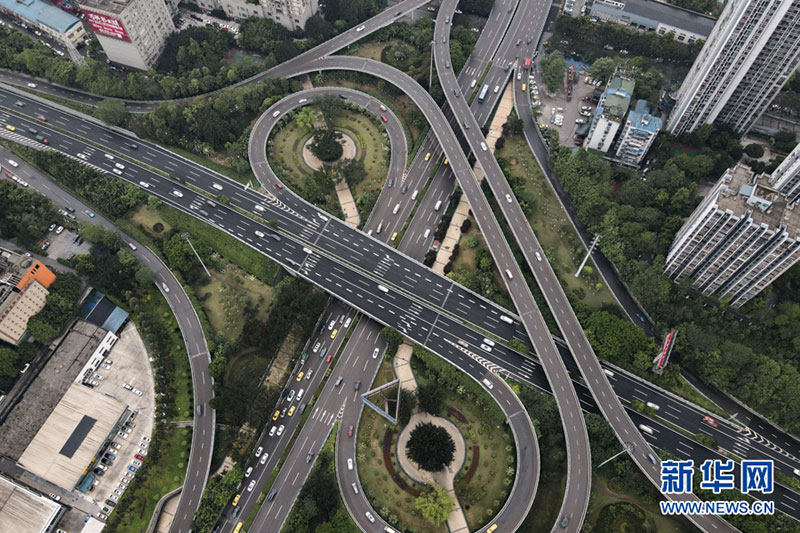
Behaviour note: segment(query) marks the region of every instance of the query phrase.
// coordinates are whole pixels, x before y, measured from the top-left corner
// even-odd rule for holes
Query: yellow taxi
[[[492,533],[498,528],[497,524],[494,524],[487,529],[487,533]]]
[[[241,494],[236,494],[233,500],[232,505],[232,506],[236,506],[238,504]]]
[[[276,410],[273,415],[272,420],[275,421],[277,420],[280,414],[280,410]]]
[[[391,241],[394,242],[398,235],[398,233],[396,232],[394,232],[391,237]]]
[[[338,332],[338,329],[334,329],[331,334],[330,338],[334,340]]]
[[[296,408],[293,404],[289,409],[287,413],[287,416],[291,417],[295,411],[296,409]]]
[[[302,379],[304,375],[304,372],[300,371],[296,379],[297,382],[300,382]]]
[[[526,84],[524,82],[521,87],[521,91],[524,92],[525,92],[526,88]]]
[[[431,155],[431,154],[432,153],[428,152],[425,157],[424,160],[424,161],[428,161],[430,159]]]
[[[10,131],[14,131],[17,129],[13,126],[8,124],[4,127],[8,130]]]
[[[444,163],[444,165],[448,165],[449,163],[449,159],[447,158],[445,158]]]

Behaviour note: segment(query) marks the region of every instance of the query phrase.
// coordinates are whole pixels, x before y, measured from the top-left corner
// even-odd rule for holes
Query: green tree
[[[387,344],[386,353],[387,357],[394,357],[395,354],[398,348],[403,341],[403,336],[395,329],[388,326],[382,329],[381,333],[381,337]]]
[[[147,289],[151,287],[154,282],[154,276],[152,271],[148,268],[144,266],[139,267],[134,275],[136,283],[139,287]]]
[[[426,521],[438,526],[446,521],[453,507],[454,501],[444,488],[437,484],[425,488],[415,502],[415,507]]]
[[[309,146],[310,151],[319,159],[324,162],[331,162],[340,158],[343,153],[343,148],[341,143],[342,135],[339,131],[327,128],[321,130],[317,130],[312,141]]]
[[[109,124],[117,126],[122,126],[126,124],[129,117],[128,111],[125,105],[121,100],[113,99],[103,99],[96,107],[93,112],[93,115],[100,120]]]
[[[617,60],[614,58],[606,57],[602,57],[595,60],[590,67],[590,73],[593,78],[606,82],[613,73],[617,65]]]
[[[417,406],[417,396],[407,389],[401,387],[400,394],[400,403],[397,416],[399,426],[405,426],[409,421],[409,420]]]
[[[444,393],[442,388],[435,381],[419,386],[417,390],[417,398],[420,408],[424,411],[432,415],[438,415],[441,410],[444,399]]]
[[[549,55],[542,59],[541,64],[543,70],[542,74],[542,78],[550,92],[554,92],[562,87],[566,65],[566,61],[563,56],[558,50],[553,50]]]
[[[416,426],[411,432],[405,453],[408,458],[418,464],[421,469],[432,472],[440,472],[454,460],[455,444],[447,430],[442,427],[426,422]]]
[[[311,131],[314,130],[315,123],[317,118],[317,115],[311,107],[306,106],[299,110],[295,115],[294,120],[299,126],[305,130]]]
[[[758,143],[751,143],[746,146],[744,150],[747,155],[752,158],[757,159],[764,155],[764,149],[762,145]]]
[[[316,107],[322,114],[324,120],[331,128],[336,121],[336,120],[343,116],[345,109],[343,100],[332,94],[325,94],[325,95],[314,100],[314,103]]]

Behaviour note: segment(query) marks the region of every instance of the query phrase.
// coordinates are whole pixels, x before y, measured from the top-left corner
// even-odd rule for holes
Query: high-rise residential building
[[[784,160],[772,174],[769,181],[777,189],[787,197],[790,207],[794,208],[800,199],[800,143]]]
[[[621,163],[632,166],[639,166],[661,128],[662,124],[661,118],[650,115],[650,108],[646,100],[638,100],[634,110],[629,112],[619,139],[616,157]]]
[[[763,175],[756,177],[750,169],[741,164],[727,171],[678,232],[666,259],[665,274],[674,280],[690,279],[692,287],[706,295],[729,301],[733,307],[739,307],[755,296],[800,259],[800,211],[791,209],[785,196],[767,183],[769,176]]]
[[[715,20],[711,17],[657,0],[597,0],[592,3],[590,16],[605,21],[619,24],[646,32],[653,31],[660,35],[672,34],[675,40],[685,43],[690,43],[700,39],[706,39],[711,32],[715,24]]]
[[[668,122],[668,131],[677,135],[692,131],[703,124],[712,123],[729,126],[738,133],[745,133],[767,108],[800,62],[800,0],[729,0],[709,37],[676,95],[677,103]]]
[[[96,35],[110,61],[135,69],[146,70],[155,65],[165,45],[166,39],[174,30],[169,7],[164,0],[77,0],[81,10],[85,15],[86,20]]]
[[[595,111],[585,145],[586,147],[606,152],[612,148],[615,139],[629,107],[635,83],[632,76],[618,69],[612,77],[602,95]]]

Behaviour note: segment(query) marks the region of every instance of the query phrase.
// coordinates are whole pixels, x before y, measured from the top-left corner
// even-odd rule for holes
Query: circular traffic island
[[[341,161],[357,158],[358,152],[355,141],[348,133],[335,129],[323,128],[314,131],[304,142],[302,150],[302,161],[310,168],[315,171],[319,170],[326,164],[334,164]]]

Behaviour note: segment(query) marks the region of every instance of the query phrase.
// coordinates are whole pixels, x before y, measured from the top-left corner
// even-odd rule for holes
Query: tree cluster
[[[540,65],[542,69],[542,79],[550,92],[554,92],[558,90],[562,87],[565,76],[565,70],[567,65],[563,55],[560,51],[555,50],[540,60]]]
[[[453,508],[454,500],[442,486],[435,484],[427,486],[416,500],[414,505],[416,510],[419,511],[423,519],[437,526],[439,526],[445,522]]]
[[[192,531],[211,531],[220,517],[221,512],[234,496],[243,476],[242,466],[236,465],[223,474],[213,476],[208,482],[197,510],[192,521],[191,527]]]
[[[64,326],[65,322],[75,314],[76,306],[81,293],[81,283],[79,278],[74,274],[66,272],[58,275],[55,282],[50,287],[45,306],[36,314],[29,318],[27,326],[29,332],[39,343],[46,344],[60,333]]]
[[[453,461],[455,450],[455,443],[446,429],[430,422],[426,422],[417,425],[411,431],[405,452],[407,457],[422,469],[431,472],[440,472]]]
[[[7,239],[15,239],[18,244],[24,248],[32,249],[45,234],[50,224],[58,222],[63,222],[63,218],[49,199],[34,190],[20,187],[10,180],[2,179],[0,183],[0,203],[3,207],[0,211],[0,237]]]

